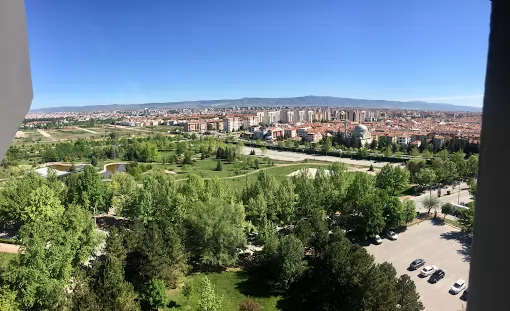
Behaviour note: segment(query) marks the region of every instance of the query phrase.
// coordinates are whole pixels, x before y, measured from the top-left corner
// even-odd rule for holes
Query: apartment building
[[[258,115],[247,115],[242,117],[242,125],[244,129],[248,129],[252,126],[257,125],[260,123]]]
[[[239,117],[228,117],[223,119],[223,129],[225,132],[229,132],[238,131],[240,127],[240,121]]]
[[[292,123],[296,122],[294,120],[295,112],[292,110],[285,110],[280,113],[280,121],[283,123]]]

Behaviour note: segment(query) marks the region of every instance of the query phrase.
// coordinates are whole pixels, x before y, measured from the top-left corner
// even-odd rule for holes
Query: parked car
[[[432,275],[429,280],[430,283],[435,283],[444,278],[445,274],[444,270],[440,269],[437,269]]]
[[[454,283],[450,289],[450,293],[455,295],[459,293],[466,288],[466,284],[464,280],[460,279]]]
[[[430,265],[425,267],[420,271],[420,275],[424,277],[428,276],[434,273],[437,269],[437,267],[432,265]]]
[[[398,235],[393,231],[389,230],[391,231],[387,231],[386,234],[388,238],[392,240],[396,240],[398,239]]]
[[[425,264],[425,260],[423,259],[416,259],[412,262],[411,263],[409,267],[411,270],[415,270],[424,265]]]
[[[375,235],[374,240],[375,244],[379,244],[378,245],[382,243],[383,241],[382,239],[379,235]]]
[[[468,295],[468,288],[466,288],[463,293],[461,297],[459,298],[465,301],[467,301]]]

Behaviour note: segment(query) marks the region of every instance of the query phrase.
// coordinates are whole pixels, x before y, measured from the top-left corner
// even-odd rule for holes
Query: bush
[[[260,305],[258,303],[251,299],[248,299],[240,304],[238,310],[241,311],[261,311],[262,309]]]
[[[167,305],[169,300],[167,292],[164,281],[156,279],[151,279],[144,291],[142,297],[143,301],[153,310],[156,310]]]

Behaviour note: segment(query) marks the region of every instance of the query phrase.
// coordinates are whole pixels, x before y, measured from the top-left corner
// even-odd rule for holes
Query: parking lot
[[[375,257],[376,262],[382,263],[386,261],[393,264],[398,274],[408,274],[414,282],[426,310],[437,311],[453,311],[460,310],[465,303],[460,298],[462,294],[452,295],[447,291],[458,278],[468,282],[470,257],[470,241],[458,230],[447,225],[440,224],[436,225],[431,221],[424,222],[411,226],[404,232],[399,233],[398,240],[392,241],[384,237],[382,245],[373,245],[367,246],[367,250]],[[408,271],[409,264],[418,257],[426,260],[425,265],[433,265],[444,270],[446,274],[444,278],[435,284],[428,284],[428,277],[422,279],[418,276],[421,268],[414,271]]]

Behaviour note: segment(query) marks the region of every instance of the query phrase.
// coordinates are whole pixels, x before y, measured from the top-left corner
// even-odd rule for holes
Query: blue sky
[[[32,108],[102,104],[115,104],[251,97],[282,97],[320,95],[374,99],[419,100],[476,106],[481,106],[486,62],[490,9],[490,0],[371,0],[359,1],[319,0],[256,0],[199,0],[92,0],[80,1],[58,0],[26,0],[26,5],[34,96]]]

